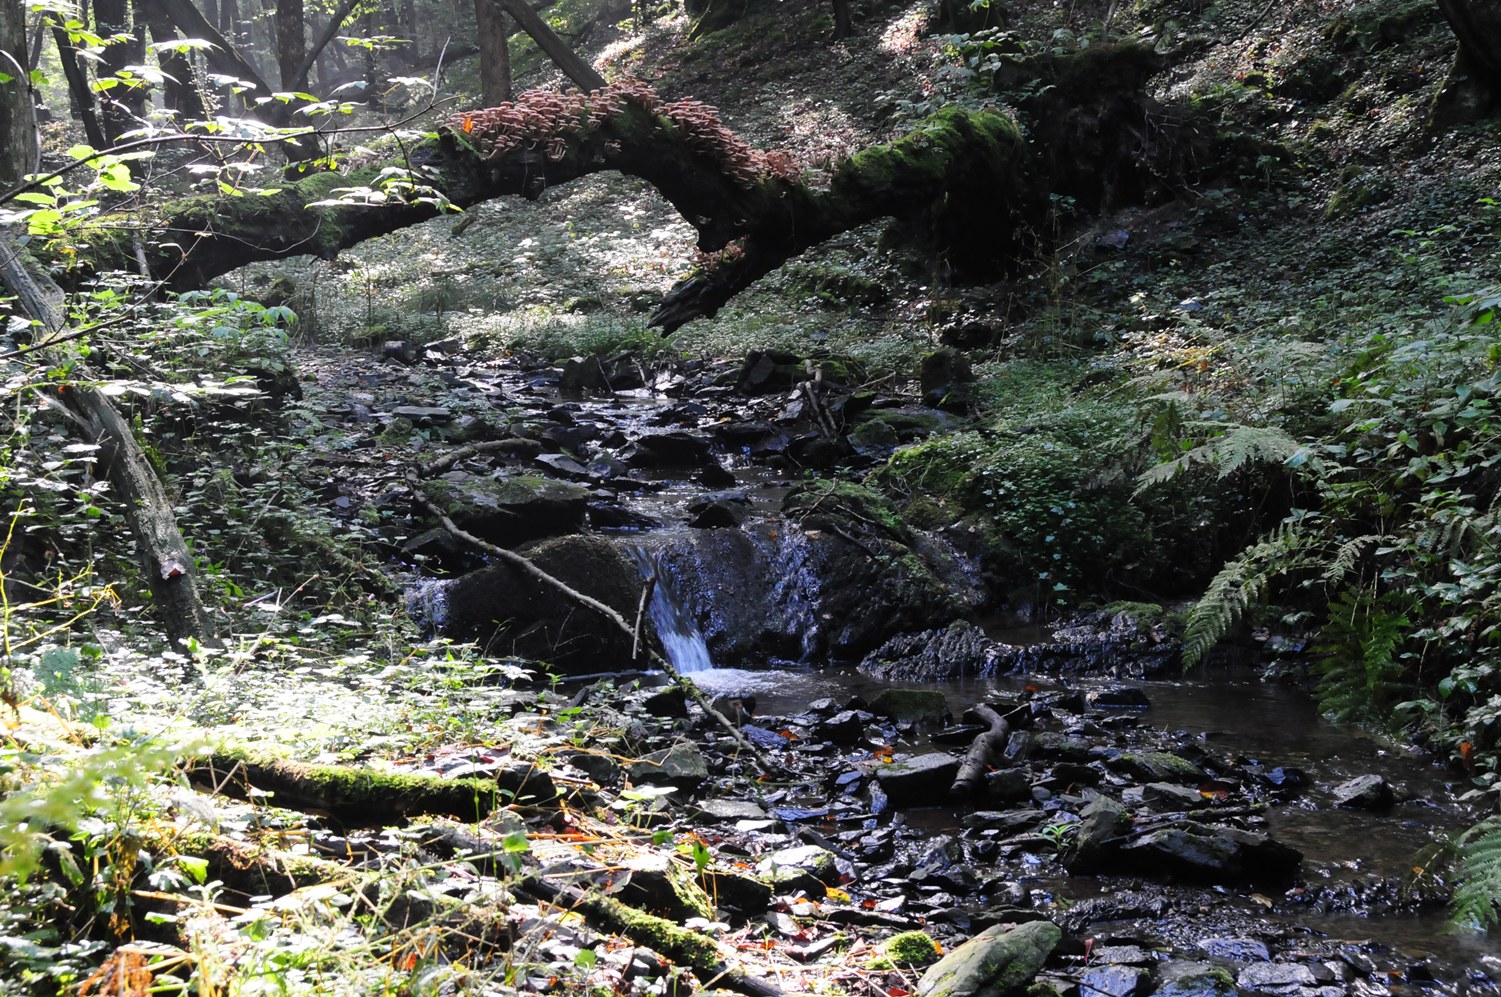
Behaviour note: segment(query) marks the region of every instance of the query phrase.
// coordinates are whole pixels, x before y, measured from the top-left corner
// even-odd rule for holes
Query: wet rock
[[[673,468],[692,467],[705,463],[709,458],[709,441],[704,437],[677,429],[643,434],[621,455],[630,467],[645,468]]]
[[[1080,763],[1089,761],[1093,756],[1093,745],[1086,741],[1060,733],[1048,731],[1041,731],[1034,734],[1032,741],[1033,752],[1041,758]]]
[[[788,738],[782,734],[754,725],[744,725],[740,729],[743,736],[752,744],[764,750],[780,750],[786,748],[789,742]]]
[[[870,713],[887,717],[900,723],[919,723],[936,724],[941,723],[951,717],[947,698],[943,692],[937,690],[893,688],[884,690],[875,696],[869,703]]]
[[[1155,953],[1136,945],[1097,945],[1090,952],[1091,961],[1109,964],[1132,965],[1145,966],[1155,964],[1159,960]]]
[[[824,897],[828,886],[838,886],[841,878],[835,856],[826,849],[816,845],[800,845],[781,849],[769,854],[758,863],[757,873],[765,879],[776,892],[788,893],[801,890],[816,898]]]
[[[1122,753],[1115,761],[1114,767],[1128,772],[1138,778],[1155,782],[1198,783],[1206,778],[1206,773],[1196,765],[1176,755],[1166,752],[1147,751]]]
[[[688,523],[695,528],[715,528],[738,527],[750,512],[750,500],[744,491],[708,493],[689,503],[687,508],[692,517]]]
[[[1290,994],[1298,993],[1300,988],[1313,986],[1318,982],[1313,972],[1307,965],[1296,963],[1257,962],[1247,966],[1239,972],[1235,982],[1241,990],[1257,993]]]
[[[893,806],[900,808],[938,804],[946,800],[951,786],[959,771],[960,759],[947,754],[934,752],[894,762],[880,767],[875,771],[875,778]]]
[[[753,877],[725,871],[706,871],[704,875],[707,892],[716,899],[721,908],[731,908],[743,917],[750,917],[763,913],[770,907],[774,893],[771,886]]]
[[[576,396],[588,393],[605,393],[611,390],[610,380],[597,356],[573,357],[564,362],[557,389],[562,393]]]
[[[732,489],[738,482],[734,474],[718,463],[710,463],[696,476],[695,481],[707,488],[715,490]]]
[[[434,502],[462,529],[501,546],[577,530],[582,527],[590,492],[582,486],[529,475],[500,478],[483,478],[459,474],[428,482],[424,489]]]
[[[561,759],[583,772],[601,786],[613,785],[622,772],[621,765],[608,755],[589,750],[580,750],[561,754]]]
[[[582,464],[574,458],[565,454],[541,454],[536,459],[537,463],[543,466],[554,475],[576,481],[592,481],[595,476]]]
[[[517,656],[546,661],[562,673],[581,674],[616,669],[631,656],[632,638],[599,614],[582,610],[553,587],[503,562],[464,575],[445,587],[446,615],[437,625],[444,636],[477,641],[486,653]],[[601,537],[569,536],[548,540],[523,550],[535,565],[564,583],[607,604],[628,619],[635,614],[640,588],[638,567],[618,546]]]
[[[735,381],[736,389],[743,394],[763,394],[789,390],[808,377],[801,361],[796,355],[779,351],[766,351],[754,350],[747,353]]]
[[[1000,803],[1021,801],[1030,799],[1032,787],[1029,773],[1025,770],[1017,768],[1004,768],[987,773],[984,792],[986,800]]]
[[[1081,812],[1081,823],[1073,839],[1061,856],[1064,865],[1070,873],[1076,875],[1093,873],[1105,867],[1109,859],[1120,847],[1131,824],[1131,817],[1120,803],[1108,797],[1100,796]]]
[[[1048,815],[1040,809],[1001,811],[976,811],[961,818],[961,823],[964,828],[971,830],[998,830],[1004,832],[1022,831],[1040,825]]]
[[[1160,985],[1155,997],[1236,997],[1235,979],[1224,969],[1209,963],[1185,960],[1168,962],[1159,971]]]
[[[1335,787],[1333,791],[1336,805],[1344,807],[1360,809],[1387,809],[1395,802],[1395,794],[1391,787],[1382,776],[1372,774],[1355,777]]]
[[[629,767],[632,779],[638,782],[657,785],[669,785],[677,788],[691,791],[706,781],[709,775],[707,763],[701,751],[692,742],[680,741],[669,748],[654,752],[632,762]]]
[[[1208,957],[1233,961],[1265,961],[1270,959],[1270,953],[1266,944],[1260,940],[1249,938],[1226,937],[1204,938],[1200,943],[1200,947]]]
[[[969,405],[974,375],[967,358],[958,350],[951,347],[944,347],[924,355],[920,361],[919,378],[923,399],[928,404],[944,410],[962,412]]]
[[[710,898],[692,875],[664,855],[650,852],[637,852],[614,864],[616,898],[629,906],[679,922],[694,917],[710,917],[713,912]],[[621,870],[629,874],[622,883],[617,875]]]
[[[1036,921],[1012,927],[1001,925],[987,929],[952,951],[924,973],[916,992],[921,997],[1009,997],[1023,993],[1061,940],[1062,934],[1058,926],[1046,921]]]
[[[1094,691],[1089,694],[1088,701],[1091,706],[1101,709],[1144,709],[1150,706],[1149,699],[1140,687],[1119,686]]]
[[[978,626],[963,620],[958,620],[943,628],[895,636],[865,657],[859,666],[861,672],[889,681],[941,681],[964,675],[984,674],[995,645]]]
[[[1085,971],[1079,978],[1079,997],[1136,997],[1147,992],[1151,974],[1140,968],[1134,966],[1105,964]]]
[[[814,729],[816,737],[830,741],[837,745],[847,746],[854,744],[863,734],[867,725],[874,719],[874,714],[861,710],[843,710],[819,722]]]
[[[1134,890],[1083,900],[1057,916],[1060,927],[1072,934],[1082,934],[1095,923],[1134,920],[1159,920],[1168,913],[1170,906],[1167,899],[1161,893],[1138,890]]]
[[[1151,832],[1124,845],[1120,850],[1121,858],[1133,867],[1148,874],[1165,874],[1219,882],[1248,882],[1283,879],[1295,874],[1302,860],[1301,853],[1263,834],[1225,826],[1167,827]]]
[[[1208,801],[1195,789],[1170,783],[1151,783],[1145,786],[1127,788],[1122,795],[1123,802],[1130,806],[1143,805],[1158,811],[1185,810],[1198,809],[1208,805]]]
[[[417,346],[413,342],[404,340],[393,340],[382,343],[382,355],[384,359],[391,360],[404,365],[410,366],[416,363],[418,356]]]
[[[718,823],[729,823],[741,820],[764,820],[768,815],[759,805],[749,801],[735,800],[716,800],[703,800],[697,804],[695,810],[695,819]]]
[[[422,427],[438,425],[448,423],[453,417],[449,409],[433,406],[403,405],[391,410],[390,415],[397,418],[407,419],[415,426]]]

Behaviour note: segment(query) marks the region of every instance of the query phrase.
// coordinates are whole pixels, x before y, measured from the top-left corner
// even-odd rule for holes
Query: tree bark
[[[123,134],[137,127],[144,116],[146,103],[145,87],[123,81],[128,66],[141,64],[144,57],[144,48],[140,37],[133,33],[129,0],[94,0],[96,30],[106,41],[98,72],[100,84],[107,84],[114,80],[122,81],[101,90],[100,103],[102,108],[101,121],[108,144],[115,144]],[[133,83],[142,83],[136,76]]]
[[[514,17],[520,26],[573,83],[587,94],[607,86],[604,78],[582,59],[560,38],[553,31],[525,0],[493,0]]]
[[[60,385],[62,403],[99,449],[97,458],[134,536],[144,572],[170,645],[176,650],[181,641],[194,640],[210,645],[215,639],[215,629],[198,593],[194,561],[177,527],[171,501],[127,423],[106,397],[86,384],[74,382]],[[64,329],[63,293],[46,274],[28,267],[26,254],[14,241],[0,232],[0,280],[18,299],[23,309],[41,324],[46,335],[56,335]]]
[[[28,66],[29,60],[26,43],[26,4],[20,0],[0,0],[0,74],[10,78],[5,82],[0,82],[0,187],[11,185],[36,169],[37,142]]]
[[[493,107],[512,99],[511,74],[506,16],[502,8],[493,0],[474,0],[477,27],[476,36],[479,48],[481,87],[483,104]]]
[[[832,0],[835,22],[835,38],[841,40],[849,37],[852,33],[852,23],[851,0]]]
[[[1462,63],[1480,85],[1494,97],[1501,97],[1501,0],[1438,0],[1438,5],[1459,42]]]
[[[95,111],[94,97],[85,73],[80,63],[77,51],[66,30],[53,25],[52,32],[58,49],[60,60],[69,91],[73,112],[83,126],[87,143],[97,149],[106,147],[108,143]]]
[[[278,0],[274,14],[276,50],[282,91],[305,92],[307,88],[306,75],[302,70],[306,45],[305,15],[303,0]]]
[[[166,77],[163,88],[163,101],[166,108],[176,112],[182,121],[203,120],[207,115],[196,71],[186,53],[164,48],[158,51],[159,66]],[[158,0],[141,0],[138,10],[147,23],[153,43],[160,45],[177,42],[179,35]]]

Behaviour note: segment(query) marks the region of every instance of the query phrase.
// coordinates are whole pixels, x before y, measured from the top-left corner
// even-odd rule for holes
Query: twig
[[[627,635],[634,635],[632,625],[614,608],[568,585],[542,569],[527,557],[484,540],[462,529],[428,497],[415,473],[407,472],[406,479],[416,499],[452,536],[499,558],[527,575],[561,592],[579,604],[602,615]],[[711,705],[701,689],[682,675],[666,658],[647,647],[648,659],[667,674],[669,678],[726,731],[753,760],[763,772],[770,772],[773,768],[761,750],[747,740],[732,722]]]
[[[636,616],[632,646],[632,662],[638,660],[642,625],[646,609],[653,596],[657,577],[653,574],[647,578],[641,595]]]

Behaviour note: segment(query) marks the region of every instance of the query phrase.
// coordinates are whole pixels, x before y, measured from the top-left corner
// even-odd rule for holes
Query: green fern
[[[1350,576],[1360,564],[1364,551],[1373,544],[1391,539],[1377,534],[1366,534],[1343,542],[1337,548],[1323,576],[1325,582],[1331,586],[1337,586]]]
[[[1329,618],[1315,643],[1317,690],[1321,708],[1339,719],[1386,725],[1391,717],[1390,704],[1396,700],[1404,669],[1396,655],[1411,623],[1405,613],[1381,605],[1384,600],[1358,588],[1349,588],[1331,602]]]
[[[1243,467],[1255,463],[1284,464],[1301,449],[1301,443],[1284,431],[1275,427],[1235,425],[1173,460],[1154,466],[1137,477],[1136,496],[1154,485],[1170,481],[1197,466],[1212,467],[1221,479]],[[1201,423],[1201,427],[1226,428],[1219,424]]]
[[[1501,921],[1501,837],[1501,818],[1492,817],[1482,821],[1463,833],[1454,844],[1457,857],[1455,872],[1458,881],[1451,900],[1451,916],[1456,923],[1484,929]]]
[[[1188,612],[1182,656],[1185,669],[1194,666],[1242,619],[1249,607],[1258,601],[1272,579],[1316,562],[1316,558],[1309,554],[1313,540],[1300,524],[1284,524],[1225,564],[1210,583],[1205,593]]]

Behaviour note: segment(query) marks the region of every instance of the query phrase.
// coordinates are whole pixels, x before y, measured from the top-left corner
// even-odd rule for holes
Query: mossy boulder
[[[886,969],[929,966],[940,957],[941,951],[932,938],[925,931],[913,930],[898,933],[882,943],[879,955],[868,961],[867,969]]]
[[[1146,751],[1122,753],[1116,761],[1116,765],[1142,780],[1186,784],[1197,784],[1206,778],[1206,773],[1195,764],[1168,752]]]
[[[632,638],[600,613],[581,606],[558,589],[506,563],[498,563],[459,578],[443,590],[436,622],[444,636],[479,642],[488,653],[515,656],[542,661],[563,672],[577,674],[618,670],[631,666]],[[568,536],[542,542],[521,551],[541,569],[578,591],[598,599],[628,619],[634,618],[641,587],[639,568],[620,546],[602,537]]]
[[[988,929],[952,951],[923,975],[916,992],[920,997],[1011,997],[1025,992],[1062,938],[1062,929],[1048,921],[1035,921],[1016,926],[998,925]]]
[[[532,475],[520,475],[495,478],[457,474],[426,483],[424,489],[438,507],[462,529],[490,542],[504,546],[577,530],[583,526],[589,494],[586,487]]]

